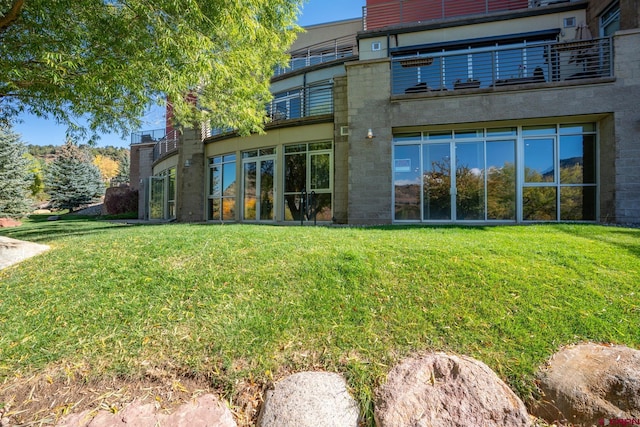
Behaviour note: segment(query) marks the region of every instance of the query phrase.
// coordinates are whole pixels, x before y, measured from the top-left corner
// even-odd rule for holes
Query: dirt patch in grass
[[[28,377],[17,375],[0,384],[0,418],[9,425],[55,425],[63,416],[84,411],[109,411],[115,413],[119,412],[134,402],[144,404],[153,403],[159,412],[171,413],[179,406],[207,393],[213,393],[224,399],[224,392],[211,386],[211,381],[206,378],[189,377],[164,369],[151,369],[141,378],[112,377],[107,379],[90,379],[83,367],[60,367]],[[266,386],[252,381],[241,381],[235,384],[233,396],[226,399],[239,426],[249,426],[255,424]]]

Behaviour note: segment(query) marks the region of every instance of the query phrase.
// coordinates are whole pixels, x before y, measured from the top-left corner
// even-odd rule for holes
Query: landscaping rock
[[[523,403],[495,373],[483,363],[470,357],[450,355],[443,353],[431,353],[407,359],[392,369],[388,375],[387,381],[376,393],[375,419],[377,427],[401,427],[428,426],[435,427],[467,426],[499,427],[515,426],[522,427],[531,425],[530,418]]]
[[[21,222],[11,218],[0,218],[0,228],[18,227],[22,224]]]
[[[24,260],[32,257],[48,250],[50,246],[18,240],[2,236],[0,236],[0,269],[6,268]]]
[[[159,413],[154,404],[133,403],[122,411],[114,414],[106,411],[99,411],[94,418],[89,410],[79,413],[70,415],[62,419],[57,426],[62,427],[115,427],[120,426],[153,427],[159,426],[174,427],[237,427],[230,410],[212,394],[206,394],[188,403],[182,405],[170,414]]]
[[[260,427],[358,427],[359,413],[358,405],[348,392],[346,383],[342,376],[334,373],[320,372],[301,372],[290,376],[276,383],[274,391],[267,391],[265,400],[257,424]]]
[[[578,425],[597,425],[607,419],[640,419],[640,351],[623,346],[586,343],[567,347],[553,355],[546,366],[538,372],[539,388],[543,397],[531,407],[533,414],[550,422],[556,421]]]
[[[47,221],[57,221],[61,219],[62,218],[58,215],[53,215],[48,217],[47,216]]]

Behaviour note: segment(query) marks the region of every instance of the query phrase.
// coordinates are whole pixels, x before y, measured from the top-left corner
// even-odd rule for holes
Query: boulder
[[[21,222],[11,218],[0,218],[0,228],[18,227],[22,224]]]
[[[60,427],[113,427],[120,426],[151,427],[160,426],[183,427],[237,427],[230,410],[212,394],[205,394],[190,402],[183,404],[170,414],[161,413],[154,404],[143,404],[139,402],[135,402],[116,414],[106,411],[100,411],[96,414],[89,410],[66,416],[56,425]]]
[[[637,419],[640,423],[640,351],[623,346],[584,343],[564,348],[552,356],[546,366],[542,367],[537,374],[539,388],[542,396],[531,408],[532,414],[549,422],[560,422],[586,426],[607,424],[605,420],[614,419]]]
[[[443,353],[430,353],[406,359],[389,372],[386,383],[377,390],[374,415],[377,427],[407,427],[420,426],[443,427],[460,426],[458,427],[479,426],[487,427],[530,426],[531,420],[523,403],[493,371],[483,363],[470,357],[451,355]]]
[[[342,376],[336,373],[320,372],[300,372],[287,377],[275,384],[274,390],[268,391],[257,424],[260,427],[358,427],[359,413],[358,405],[348,392],[346,383]]]
[[[53,215],[48,217],[47,216],[47,221],[57,221],[61,219],[61,216],[59,215]]]

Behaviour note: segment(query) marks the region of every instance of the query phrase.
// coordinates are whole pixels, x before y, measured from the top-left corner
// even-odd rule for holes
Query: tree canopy
[[[265,113],[264,105],[270,100],[269,82],[274,66],[286,60],[285,52],[295,37],[295,20],[301,0],[0,0],[0,119],[11,120],[23,112],[54,118],[72,129],[77,126],[78,118],[86,117],[90,132],[125,132],[140,125],[139,119],[150,102],[160,102],[167,97],[173,104],[176,118],[183,123],[208,119],[213,126],[236,128],[244,134],[262,129]],[[193,102],[193,94],[197,94],[197,103]]]

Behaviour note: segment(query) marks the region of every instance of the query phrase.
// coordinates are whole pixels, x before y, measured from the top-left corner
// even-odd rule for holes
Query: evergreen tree
[[[21,217],[29,211],[31,206],[31,200],[29,199],[31,179],[31,175],[29,171],[30,161],[24,156],[27,152],[26,146],[20,141],[20,136],[12,131],[10,127],[0,126],[0,217]]]
[[[78,207],[98,200],[104,193],[104,187],[99,169],[92,163],[90,154],[69,141],[58,150],[55,159],[48,167],[45,179],[45,189],[50,196],[52,205],[57,208],[73,210]]]
[[[115,178],[116,181],[120,183],[129,183],[130,177],[130,155],[128,151],[124,151],[121,156],[118,167],[118,173]]]

